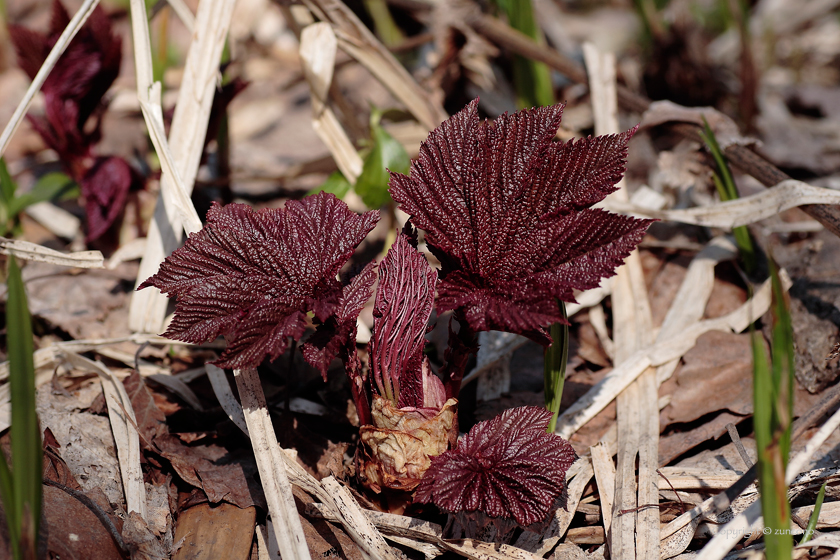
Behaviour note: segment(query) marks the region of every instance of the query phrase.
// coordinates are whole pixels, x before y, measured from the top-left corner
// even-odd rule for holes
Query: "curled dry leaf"
[[[386,488],[395,490],[412,491],[418,485],[431,464],[431,458],[445,452],[457,436],[457,400],[450,399],[439,409],[405,407],[398,409],[385,398],[374,396],[372,410],[373,425],[363,426],[360,430],[361,444],[357,453],[359,480],[377,493]]]

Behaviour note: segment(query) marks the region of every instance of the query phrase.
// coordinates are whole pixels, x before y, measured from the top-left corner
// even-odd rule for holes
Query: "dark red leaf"
[[[131,187],[139,184],[141,180],[137,174],[121,157],[103,157],[97,159],[95,163],[81,179],[81,191],[85,198],[85,207],[87,219],[87,231],[86,240],[90,241],[96,239],[106,232],[122,213]]]
[[[29,120],[47,145],[57,152],[69,174],[80,185],[84,195],[87,218],[87,242],[100,237],[122,213],[130,186],[141,183],[139,177],[123,160],[113,157],[93,158],[92,148],[101,138],[99,112],[104,108],[102,98],[119,74],[121,59],[121,39],[113,33],[109,18],[98,5],[65,51],[45,81],[42,89],[45,100],[45,114],[41,116],[29,116]],[[59,1],[54,0],[49,34],[43,35],[18,26],[9,26],[10,36],[17,52],[20,66],[30,77],[34,77],[70,20],[66,10]],[[92,126],[87,122],[95,116]]]
[[[38,71],[49,53],[50,47],[45,36],[41,34],[18,25],[12,24],[8,26],[9,35],[17,53],[18,64],[23,71],[29,76],[30,80],[34,79]]]
[[[325,381],[330,363],[336,358],[342,348],[347,348],[349,352],[355,352],[357,328],[357,319],[362,309],[370,298],[373,285],[376,279],[374,263],[369,263],[361,272],[354,277],[348,285],[343,288],[334,313],[326,322],[318,326],[315,332],[302,347],[302,352],[308,363],[320,371]]]
[[[617,267],[641,239],[650,222],[588,208],[609,194],[623,175],[629,137],[636,131],[563,143],[552,141],[561,120],[562,106],[538,108],[500,117],[493,123],[479,121],[476,101],[431,132],[412,165],[410,175],[392,174],[390,193],[419,228],[426,230],[426,242],[442,264],[437,310],[460,310],[474,331],[499,330],[524,334],[546,345],[550,342],[545,326],[563,319],[555,300],[573,301],[573,290],[594,287]]]
[[[164,335],[188,342],[206,342],[224,334],[229,344],[216,365],[229,368],[255,367],[267,356],[274,360],[286,350],[288,337],[301,338],[306,324],[306,312],[315,311],[319,321],[326,321],[335,310],[342,292],[336,274],[380,217],[377,211],[368,212],[360,216],[350,211],[345,204],[332,195],[321,193],[298,201],[289,201],[284,208],[255,211],[243,204],[214,205],[208,213],[206,226],[166,259],[158,273],[144,282],[139,289],[154,286],[170,296],[178,298],[175,317]]]
[[[86,129],[85,124],[94,112],[101,107],[102,98],[118,75],[121,61],[121,39],[113,34],[110,20],[101,8],[97,7],[69,45],[56,66],[47,78],[42,88],[45,98],[45,118],[32,118],[36,124],[36,128],[49,146],[58,152],[66,165],[79,167],[80,163],[67,161],[84,157],[88,154],[91,147],[100,137],[99,125]],[[70,19],[61,2],[54,0],[50,32],[46,36],[15,26],[10,26],[10,35],[17,51],[21,68],[33,78]]]
[[[437,273],[430,267],[425,257],[412,247],[407,236],[399,234],[380,266],[374,310],[374,327],[370,344],[371,370],[380,394],[399,407],[410,406],[423,406],[423,378],[421,368],[428,322],[434,300]]]
[[[537,407],[521,407],[508,410],[491,420],[478,423],[459,442],[456,448],[434,458],[415,494],[415,502],[433,503],[448,512],[481,511],[492,517],[514,519],[523,526],[543,521],[565,486],[566,472],[577,457],[570,443],[557,435],[545,433],[552,413]]]

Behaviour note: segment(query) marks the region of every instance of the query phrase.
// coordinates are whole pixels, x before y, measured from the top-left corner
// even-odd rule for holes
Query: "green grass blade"
[[[816,529],[822,505],[825,497],[825,493],[827,482],[825,482],[821,487],[818,494],[813,512],[810,518],[803,537],[799,545],[803,544],[810,540]]]
[[[747,274],[753,274],[756,268],[756,254],[755,247],[748,229],[744,226],[741,226],[733,228],[733,234]]]
[[[16,185],[8,172],[4,159],[0,157],[0,235],[5,236],[12,227],[12,218],[14,215],[9,208],[14,198]]]
[[[525,108],[553,105],[555,101],[554,92],[550,71],[546,65],[517,55],[513,60],[514,82],[517,95],[517,102],[520,108]],[[539,43],[544,44],[545,40],[534,19],[532,0],[496,0],[496,4],[506,13],[510,26],[527,35]]]
[[[0,195],[4,204],[8,205],[15,196],[16,184],[11,177],[9,173],[4,159],[0,157]]]
[[[41,177],[35,184],[30,191],[14,198],[9,206],[10,210],[10,216],[15,216],[28,207],[37,203],[58,199],[73,191],[78,195],[79,191],[78,186],[69,176],[64,173],[58,172],[52,172]]]
[[[372,148],[365,158],[362,171],[355,184],[355,191],[362,199],[366,206],[372,209],[377,209],[392,201],[388,189],[390,177],[388,170],[405,174],[409,172],[410,159],[403,146],[386,131],[380,124],[381,113],[374,111],[371,117]]]
[[[386,0],[364,0],[364,5],[367,12],[373,21],[375,33],[382,41],[385,46],[392,47],[401,43],[404,39],[404,35],[391,14],[388,6]]]
[[[2,499],[4,512],[6,516],[6,521],[9,535],[13,558],[20,558],[19,544],[20,532],[20,519],[17,513],[18,509],[15,504],[14,500],[13,485],[13,479],[4,453],[0,450],[0,499]]]
[[[712,130],[708,123],[703,117],[704,129],[702,135],[704,140],[708,146],[720,172],[722,181],[729,196],[724,200],[732,200],[737,199],[739,195],[727,162]]]
[[[762,510],[765,525],[770,531],[764,536],[767,560],[790,560],[792,552],[793,540],[790,531],[791,518],[785,479],[785,472],[789,454],[792,413],[793,363],[793,346],[789,312],[785,295],[774,264],[771,259],[770,267],[773,290],[773,301],[772,306],[774,318],[772,342],[772,364],[768,361],[762,338],[757,332],[752,332],[754,367],[754,426],[758,458],[758,473]]]
[[[9,258],[7,283],[8,289],[6,308],[7,341],[10,369],[9,379],[12,408],[11,444],[14,505],[22,528],[29,528],[29,534],[20,534],[21,548],[35,550],[41,512],[42,484],[41,478],[43,454],[35,401],[35,380],[33,358],[33,339],[31,323],[24,287],[19,269],[14,258]],[[30,515],[30,519],[24,519],[24,513]]]
[[[712,177],[717,191],[721,200],[726,201],[734,200],[740,197],[727,161],[708,122],[703,118],[704,128],[701,135],[716,163],[717,168],[713,173]],[[755,248],[748,230],[744,225],[732,229],[746,272],[751,275],[755,270],[756,266],[756,255]]]
[[[782,286],[775,262],[770,258],[769,263],[773,296],[773,310],[774,324],[772,334],[772,361],[773,383],[775,395],[775,420],[778,426],[778,439],[785,465],[790,452],[791,431],[793,412],[793,400],[795,377],[795,351],[793,339],[793,332],[788,299],[787,295]]]
[[[340,171],[334,171],[327,179],[324,183],[308,192],[307,196],[323,192],[334,195],[338,198],[342,200],[352,187],[350,183]]]
[[[550,326],[550,334],[552,338],[552,345],[545,351],[544,362],[544,383],[546,408],[554,414],[547,429],[548,433],[554,433],[559,413],[565,379],[566,367],[568,360],[569,334],[569,325],[561,323],[556,323]],[[559,304],[564,319],[566,319],[565,303],[560,300]]]

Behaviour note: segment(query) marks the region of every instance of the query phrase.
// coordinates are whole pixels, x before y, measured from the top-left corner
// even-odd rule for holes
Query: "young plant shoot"
[[[110,20],[101,8],[97,7],[43,84],[45,115],[41,117],[29,116],[30,122],[47,146],[57,153],[70,177],[79,184],[84,197],[87,222],[87,241],[101,237],[122,214],[130,190],[142,186],[142,180],[137,172],[123,159],[117,156],[96,156],[93,148],[101,140],[101,118],[104,96],[118,75],[121,62],[121,39],[113,33]],[[33,80],[50,51],[70,21],[69,15],[59,0],[54,0],[49,33],[43,35],[20,26],[9,25],[9,35],[17,51],[20,68]]]
[[[467,360],[477,347],[476,332],[497,329],[524,335],[550,346],[549,324],[567,324],[560,302],[574,302],[574,291],[593,288],[614,271],[642,238],[650,222],[590,208],[612,191],[624,172],[627,142],[634,132],[563,143],[553,141],[561,120],[561,105],[500,116],[494,123],[479,121],[477,100],[431,132],[407,175],[391,173],[391,196],[411,218],[380,264],[374,306],[374,322],[367,367],[356,352],[356,320],[371,294],[377,275],[371,262],[353,277],[339,282],[337,274],[379,219],[377,210],[358,216],[333,195],[322,192],[279,208],[255,211],[243,205],[214,206],[208,214],[207,225],[164,261],[159,272],[140,287],[154,286],[177,300],[176,314],[165,336],[198,344],[225,335],[228,345],[216,365],[231,368],[257,367],[266,357],[274,360],[305,333],[310,312],[318,328],[301,346],[305,359],[325,376],[334,357],[342,359],[362,426],[356,457],[360,482],[375,492],[417,490],[414,501],[433,502],[446,511],[479,511],[526,525],[544,520],[565,486],[565,472],[576,457],[569,443],[546,431],[553,413],[536,407],[517,408],[476,426],[457,444],[457,399]],[[436,376],[423,352],[431,310],[454,312],[444,364]],[[417,249],[417,234],[411,224],[425,231],[425,243],[442,264],[437,273]]]

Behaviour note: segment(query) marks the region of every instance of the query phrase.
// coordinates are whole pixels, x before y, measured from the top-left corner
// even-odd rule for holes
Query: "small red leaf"
[[[315,332],[302,347],[302,352],[308,363],[320,371],[325,382],[327,378],[327,371],[332,360],[338,355],[342,348],[346,348],[349,353],[355,353],[357,326],[357,319],[362,309],[370,298],[373,285],[376,279],[374,268],[374,263],[369,263],[361,272],[354,277],[348,285],[343,288],[333,315],[320,325]]]
[[[491,420],[478,423],[459,442],[456,448],[433,458],[432,463],[418,487],[414,500],[421,503],[433,503],[448,512],[481,511],[492,517],[514,519],[523,526],[543,521],[550,514],[550,509],[565,487],[565,473],[577,457],[570,443],[557,435],[545,433],[552,414],[544,409],[536,407],[521,407],[508,410]]]
[[[94,158],[93,147],[101,138],[99,117],[104,106],[102,102],[103,97],[119,74],[121,59],[121,38],[113,33],[110,19],[98,5],[60,58],[42,86],[45,104],[44,115],[27,117],[46,145],[56,151],[69,174],[80,185],[85,196],[88,242],[103,234],[123,211],[128,191],[138,177],[123,160],[113,157]],[[45,35],[16,26],[9,26],[10,36],[17,52],[19,65],[33,79],[70,20],[69,15],[59,0],[54,0],[49,33]]]
[[[121,215],[132,186],[140,183],[140,179],[132,168],[121,158],[113,156],[99,158],[83,177],[81,181],[81,191],[85,199],[85,207],[87,219],[87,242],[96,239],[106,232],[109,228]]]

